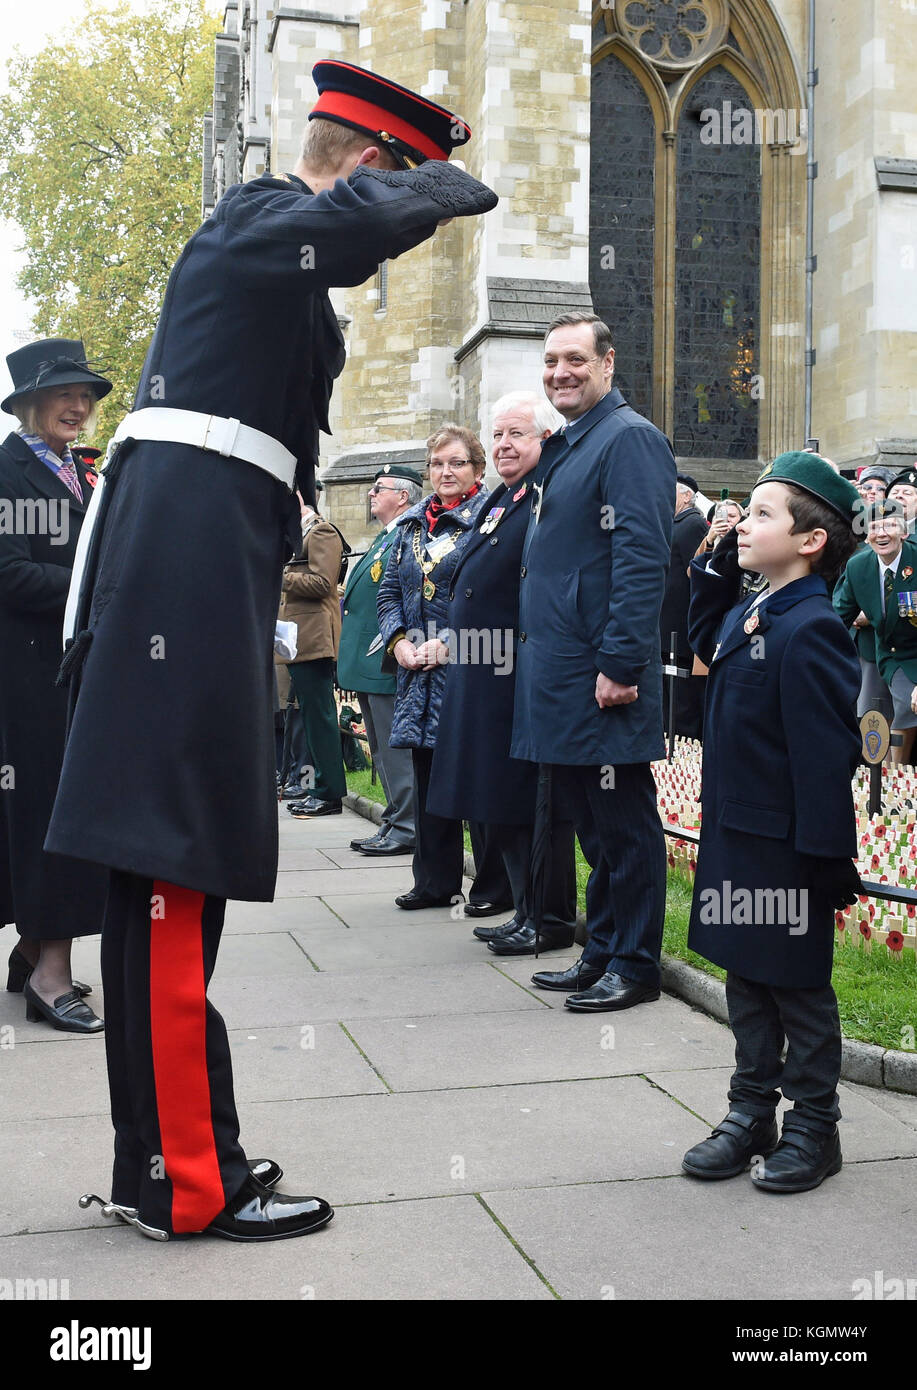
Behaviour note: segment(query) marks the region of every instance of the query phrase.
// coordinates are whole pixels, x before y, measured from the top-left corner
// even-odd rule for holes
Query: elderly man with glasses
[[[387,800],[378,833],[351,842],[351,848],[369,856],[403,855],[414,851],[414,807],[412,758],[409,750],[390,746],[396,684],[394,669],[385,670],[377,610],[378,589],[396,536],[398,518],[423,496],[422,475],[408,465],[387,464],[376,472],[369,493],[371,515],[383,528],[349,575],[343,606],[343,617],[338,660],[338,683],[341,689],[355,691],[364,720],[370,748]]]

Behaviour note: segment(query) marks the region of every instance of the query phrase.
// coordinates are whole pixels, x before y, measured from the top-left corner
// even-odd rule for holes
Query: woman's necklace
[[[422,587],[422,594],[425,601],[430,602],[436,593],[436,585],[430,577],[433,571],[440,562],[455,546],[455,539],[451,533],[439,539],[436,543],[437,548],[434,556],[424,559],[421,548],[420,537],[420,525],[414,529],[412,540],[413,555],[425,577]]]

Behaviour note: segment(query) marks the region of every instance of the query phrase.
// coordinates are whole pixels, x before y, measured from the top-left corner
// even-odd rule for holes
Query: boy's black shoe
[[[755,1157],[763,1157],[772,1153],[778,1146],[778,1133],[775,1117],[759,1118],[736,1111],[730,1111],[708,1138],[688,1151],[682,1161],[682,1170],[694,1177],[711,1180],[724,1179],[739,1175],[747,1169]]]
[[[836,1126],[833,1132],[825,1134],[809,1129],[789,1115],[784,1119],[783,1130],[779,1145],[766,1161],[755,1166],[752,1177],[755,1187],[769,1192],[788,1193],[808,1191],[820,1185],[825,1178],[837,1174],[842,1166],[842,1154]]]

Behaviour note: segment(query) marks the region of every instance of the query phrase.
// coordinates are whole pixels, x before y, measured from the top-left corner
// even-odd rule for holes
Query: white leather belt
[[[294,482],[296,457],[271,436],[242,424],[239,420],[179,409],[150,407],[130,413],[120,424],[110,442],[106,463],[114,445],[128,438],[189,444],[228,457],[235,457],[263,469],[292,490]],[[91,539],[98,517],[107,480],[104,464],[85,515],[77,545],[66,607],[63,633],[64,645],[75,636]]]
[[[188,444],[227,457],[235,457],[265,470],[292,490],[295,476],[296,460],[294,455],[270,435],[241,423],[238,419],[173,408],[148,407],[130,413],[119,425],[113,437],[113,444],[128,438]]]

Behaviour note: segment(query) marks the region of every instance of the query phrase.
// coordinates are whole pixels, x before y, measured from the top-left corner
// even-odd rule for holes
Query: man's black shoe
[[[775,1117],[761,1118],[732,1110],[714,1129],[709,1137],[689,1150],[683,1157],[682,1169],[692,1177],[710,1180],[731,1178],[745,1171],[756,1157],[764,1157],[773,1152],[778,1142],[778,1132]]]
[[[780,1142],[772,1154],[752,1169],[752,1180],[756,1188],[770,1192],[789,1193],[808,1191],[818,1186],[828,1177],[837,1174],[842,1166],[842,1153],[837,1129],[827,1134],[807,1129],[789,1113],[784,1119]]]
[[[284,785],[281,792],[281,798],[284,800],[300,800],[309,794],[298,780],[291,780]]]
[[[312,795],[299,802],[289,803],[287,809],[294,818],[311,818],[320,816],[341,814],[343,809],[341,800],[322,800]]]
[[[518,931],[523,925],[515,915],[507,922],[493,927],[483,926],[478,926],[473,929],[473,937],[484,942],[489,942],[493,940],[503,938]]]
[[[393,840],[389,837],[383,837],[377,840],[373,839],[356,846],[358,851],[370,857],[401,856],[414,853],[414,845],[406,844]]]
[[[364,846],[377,843],[384,839],[386,832],[379,830],[375,835],[352,840],[350,843],[350,848],[356,850],[362,850]]]
[[[309,1233],[325,1225],[332,1219],[334,1212],[328,1202],[320,1198],[277,1194],[250,1176],[236,1195],[206,1228],[204,1233],[238,1241],[263,1241],[295,1237]]]
[[[588,1012],[615,1011],[625,1009],[641,1003],[656,1000],[661,996],[659,988],[630,980],[614,972],[606,972],[599,981],[586,990],[569,996],[565,1001],[565,1007],[573,1011]]]
[[[533,955],[536,951],[536,934],[534,926],[525,925],[516,932],[488,943],[488,949],[495,954],[509,956]],[[559,949],[567,949],[573,945],[574,933],[572,929],[563,931],[542,931],[538,939],[538,951]]]
[[[563,972],[552,972],[544,971],[536,972],[532,977],[532,981],[538,988],[562,991],[581,991],[589,988],[604,976],[604,967],[587,964],[582,958]]]
[[[464,908],[464,916],[474,918],[484,918],[496,915],[513,908],[514,904],[502,904],[487,902],[474,903],[469,901]]]
[[[279,1182],[283,1175],[283,1170],[277,1162],[268,1158],[259,1160],[248,1160],[249,1172],[265,1187],[272,1188]]]
[[[412,890],[407,893],[396,898],[395,901],[396,905],[405,910],[413,910],[437,907],[446,907],[454,905],[451,897],[437,898]]]

